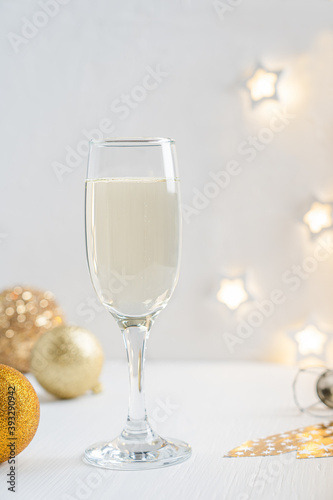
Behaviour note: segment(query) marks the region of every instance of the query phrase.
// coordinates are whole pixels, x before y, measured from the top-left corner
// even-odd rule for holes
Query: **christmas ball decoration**
[[[33,438],[36,432],[39,423],[40,411],[39,401],[34,389],[30,383],[23,374],[11,367],[1,364],[0,366],[0,463],[7,461],[9,458],[13,458],[26,448]]]
[[[30,372],[30,363],[31,351],[36,340],[47,330],[63,323],[63,318],[61,310],[55,301],[51,292],[47,291],[42,291],[27,287],[16,286],[15,288],[3,290],[0,294],[0,363],[3,363],[23,372]]]
[[[31,369],[40,384],[49,392],[59,398],[65,399],[72,398],[82,395],[89,390],[96,392],[100,392],[100,386],[98,379],[102,368],[104,357],[102,349],[99,343],[92,333],[82,328],[74,326],[59,326],[45,333],[36,343],[32,351],[31,364]]]

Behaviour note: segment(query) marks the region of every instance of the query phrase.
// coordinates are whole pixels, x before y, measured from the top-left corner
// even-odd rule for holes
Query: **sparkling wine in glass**
[[[96,292],[101,302],[116,320],[122,332],[128,359],[130,390],[128,417],[124,428],[120,435],[111,441],[98,443],[85,450],[85,462],[104,468],[132,470],[164,467],[185,461],[191,454],[191,448],[186,442],[161,438],[150,426],[146,413],[143,388],[145,347],[152,324],[159,313],[167,304],[178,281],[181,240],[181,214],[179,184],[174,140],[164,138],[145,138],[131,139],[120,138],[101,141],[91,141],[86,184],[86,236],[87,256],[91,278]]]

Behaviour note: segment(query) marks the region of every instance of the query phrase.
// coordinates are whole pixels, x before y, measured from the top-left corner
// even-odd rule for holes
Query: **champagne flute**
[[[104,468],[132,470],[158,468],[182,462],[191,456],[191,448],[186,442],[161,438],[151,427],[146,413],[143,388],[145,347],[152,324],[159,313],[166,307],[178,280],[181,242],[181,213],[179,184],[174,140],[166,138],[117,138],[90,142],[86,191],[86,241],[88,265],[95,290],[101,302],[115,319],[122,332],[128,358],[130,390],[128,416],[124,429],[119,436],[112,440],[95,444],[85,450],[84,459],[90,464]]]

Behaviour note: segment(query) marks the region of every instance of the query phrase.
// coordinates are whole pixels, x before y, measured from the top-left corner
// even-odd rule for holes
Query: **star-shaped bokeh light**
[[[332,215],[332,207],[330,203],[323,204],[319,202],[314,202],[311,206],[310,210],[304,215],[303,220],[308,226],[312,233],[319,233],[322,229],[327,228],[331,226],[333,222]]]
[[[248,299],[248,295],[245,289],[243,280],[239,278],[237,279],[222,279],[220,284],[220,288],[217,294],[217,299],[222,303],[226,305],[229,309],[234,310],[238,308],[240,304],[244,302]]]
[[[315,354],[322,354],[324,345],[327,339],[327,335],[319,330],[313,325],[308,325],[304,330],[298,331],[295,335],[295,339],[298,344],[298,350],[300,354],[305,355],[314,353]]]
[[[247,80],[246,85],[249,90],[252,101],[257,102],[265,98],[275,97],[276,93],[276,85],[278,80],[279,74],[275,72],[267,71],[263,68],[258,68],[250,79]]]

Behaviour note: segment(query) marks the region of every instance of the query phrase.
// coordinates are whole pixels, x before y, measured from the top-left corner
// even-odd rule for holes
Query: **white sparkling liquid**
[[[171,295],[178,279],[181,223],[180,214],[179,181],[174,179],[140,178],[119,178],[115,179],[86,180],[86,232],[88,261],[93,284],[100,299],[112,312],[125,316],[135,317],[150,314],[164,307]]]

